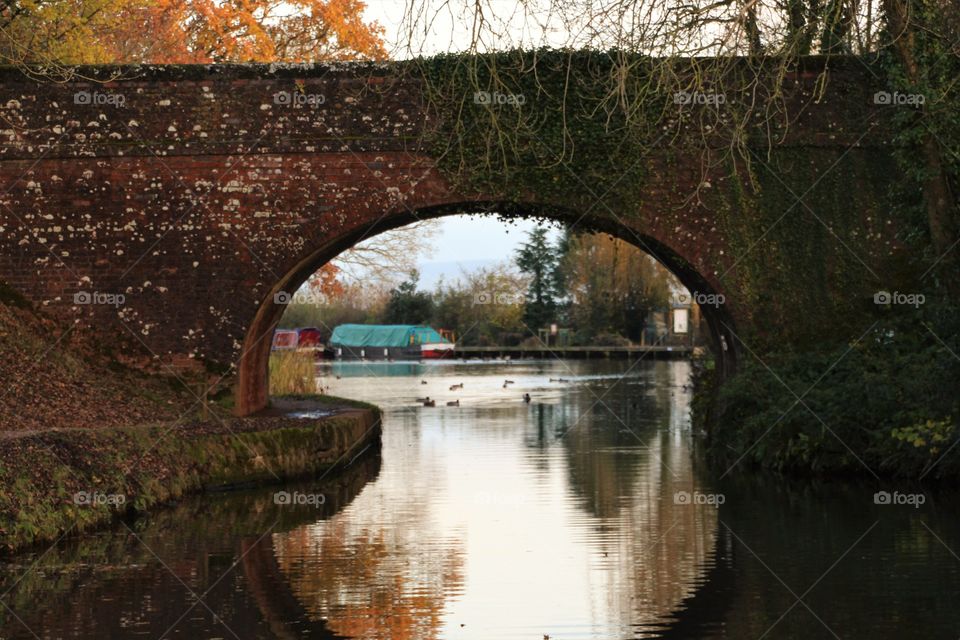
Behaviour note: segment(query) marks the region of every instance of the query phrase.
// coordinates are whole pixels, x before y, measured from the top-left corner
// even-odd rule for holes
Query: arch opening
[[[505,222],[517,219],[538,219],[574,226],[580,231],[607,234],[629,244],[652,257],[678,280],[693,295],[706,327],[719,378],[726,379],[736,371],[738,359],[735,321],[728,296],[695,268],[691,262],[664,241],[631,228],[621,221],[594,214],[581,215],[574,211],[560,207],[510,201],[489,201],[476,200],[441,204],[410,210],[400,210],[388,213],[372,224],[361,224],[331,237],[327,241],[311,250],[287,271],[262,300],[245,336],[238,367],[235,410],[238,415],[249,415],[267,407],[269,403],[269,363],[273,335],[287,307],[277,297],[279,293],[296,291],[318,270],[355,245],[383,233],[420,221],[459,215],[496,215]],[[712,300],[714,304],[703,304],[702,300]]]

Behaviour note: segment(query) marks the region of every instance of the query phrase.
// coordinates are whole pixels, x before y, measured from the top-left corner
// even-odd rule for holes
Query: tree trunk
[[[745,10],[744,17],[744,25],[748,41],[749,53],[752,57],[762,55],[763,51],[757,15],[756,4],[756,0],[748,0]]]
[[[957,203],[951,190],[941,148],[937,139],[928,131],[919,150],[926,170],[923,185],[923,193],[930,236],[936,259],[940,259],[949,274],[943,280],[951,294],[957,294],[960,289],[960,279],[955,277],[957,232],[954,219]],[[909,81],[915,86],[919,86],[922,78],[915,55],[916,35],[910,25],[908,0],[882,0],[894,51],[903,67]]]

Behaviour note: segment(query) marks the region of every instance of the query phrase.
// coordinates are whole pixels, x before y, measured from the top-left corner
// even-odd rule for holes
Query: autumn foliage
[[[340,269],[332,263],[327,263],[315,272],[308,280],[309,287],[312,292],[325,299],[337,299],[344,295],[345,291],[345,287],[340,279]]]
[[[302,62],[335,60],[384,59],[383,28],[375,22],[365,22],[362,15],[366,5],[360,0],[113,0],[55,0],[48,2],[33,0],[0,0],[0,61],[7,64],[156,63],[283,62]]]

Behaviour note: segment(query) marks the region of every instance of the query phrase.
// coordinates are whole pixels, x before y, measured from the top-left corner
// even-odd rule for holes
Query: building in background
[[[704,319],[699,305],[694,302],[693,298],[686,289],[673,292],[670,303],[669,308],[650,312],[643,335],[643,343],[649,345],[682,346],[700,347],[706,344],[708,333],[704,324]]]

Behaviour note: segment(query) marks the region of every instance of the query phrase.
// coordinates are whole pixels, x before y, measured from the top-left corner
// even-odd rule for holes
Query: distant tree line
[[[512,345],[537,342],[539,330],[555,325],[571,330],[573,344],[622,344],[640,342],[651,312],[668,307],[672,291],[680,287],[672,275],[648,255],[628,243],[606,235],[564,232],[552,242],[546,228],[540,226],[530,231],[510,262],[466,272],[453,281],[441,280],[431,292],[420,287],[418,271],[412,270],[402,282],[389,288],[343,284],[332,287],[329,282],[313,279],[314,290],[324,292],[324,304],[292,304],[283,317],[281,326],[318,326],[327,331],[345,322],[377,324],[423,324],[454,331],[461,345]]]

